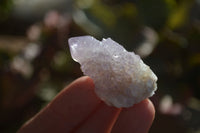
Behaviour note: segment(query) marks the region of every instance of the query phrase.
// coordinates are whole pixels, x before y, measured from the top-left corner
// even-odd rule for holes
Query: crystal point
[[[82,71],[83,71],[84,75],[90,76],[93,80],[95,84],[95,91],[98,96],[109,105],[114,106],[119,108],[122,107],[129,107],[153,95],[155,90],[157,89],[157,83],[156,85],[157,78],[150,68],[150,67],[143,63],[139,56],[132,52],[125,51],[125,48],[110,38],[99,41],[93,37],[89,36],[81,36],[79,37],[73,37],[69,39],[70,50],[72,57],[75,61],[80,63]]]

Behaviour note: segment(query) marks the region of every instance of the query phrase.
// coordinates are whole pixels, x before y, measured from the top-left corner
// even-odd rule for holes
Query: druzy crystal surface
[[[95,91],[98,96],[109,105],[114,106],[119,108],[122,107],[129,107],[153,95],[155,90],[157,89],[157,83],[156,85],[157,78],[150,68],[150,67],[144,64],[140,57],[133,52],[129,52],[125,50],[125,48],[110,38],[100,41],[90,36],[81,36],[79,37],[73,37],[68,40],[69,42],[70,50],[72,57],[75,61],[80,63],[82,71],[85,75],[89,76],[93,79],[95,86]]]

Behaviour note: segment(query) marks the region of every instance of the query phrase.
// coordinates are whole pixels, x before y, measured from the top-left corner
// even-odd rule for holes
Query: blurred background
[[[145,63],[149,65],[158,77],[158,89],[155,95],[151,99],[156,107],[156,115],[154,123],[150,130],[150,133],[200,133],[200,0],[1,0],[0,3],[0,133],[11,133],[16,132],[21,125],[35,114],[49,102],[62,89],[72,81],[82,75],[79,64],[73,61],[69,52],[68,42],[67,41],[69,37],[83,35],[91,35],[98,39],[106,38],[110,37],[114,40],[122,44],[125,48],[138,54],[142,57]]]

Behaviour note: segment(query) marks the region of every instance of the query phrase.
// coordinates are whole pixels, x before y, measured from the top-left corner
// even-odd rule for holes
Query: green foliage
[[[167,21],[170,11],[171,13],[170,7],[174,5],[170,5],[172,4],[168,2],[163,0],[139,0],[137,4],[138,5],[139,15],[141,18],[143,23],[148,26],[152,27],[156,29],[160,29],[161,28],[166,24],[166,19]]]
[[[0,20],[1,20],[5,19],[9,14],[13,5],[13,4],[12,0],[1,0],[0,3],[0,17],[1,15]]]

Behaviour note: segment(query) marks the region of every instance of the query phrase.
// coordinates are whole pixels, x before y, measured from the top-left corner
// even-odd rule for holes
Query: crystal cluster
[[[153,95],[155,90],[157,89],[157,83],[156,85],[157,77],[148,66],[144,64],[140,57],[132,52],[125,51],[125,48],[110,38],[100,41],[90,36],[81,36],[79,37],[73,37],[69,39],[70,51],[73,59],[81,64],[81,68],[84,74],[89,76],[93,79],[95,86],[95,91],[98,96],[109,105],[114,106],[119,108],[122,107],[129,107]]]

